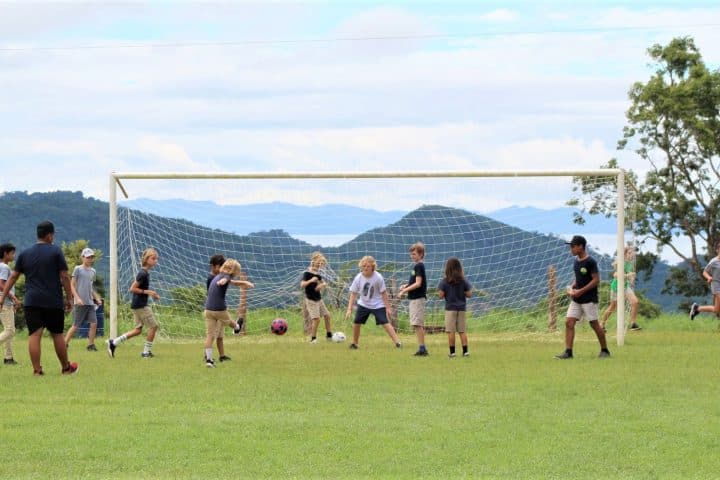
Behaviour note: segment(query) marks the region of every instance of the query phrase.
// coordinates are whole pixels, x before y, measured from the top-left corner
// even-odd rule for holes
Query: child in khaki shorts
[[[459,334],[463,351],[463,357],[467,357],[470,355],[468,349],[468,341],[466,331],[466,299],[471,297],[472,293],[472,287],[469,282],[465,279],[462,266],[458,258],[454,257],[450,257],[447,261],[445,267],[445,275],[438,285],[439,293],[439,297],[445,300],[445,327],[448,335],[449,351],[449,358],[456,357],[455,348],[456,333]]]
[[[417,242],[409,248],[409,253],[411,258],[414,263],[413,270],[408,283],[402,286],[398,293],[400,297],[407,294],[409,301],[409,311],[410,323],[415,331],[419,346],[415,356],[428,356],[429,352],[426,350],[424,331],[424,317],[426,302],[427,283],[425,267],[423,262],[425,254],[425,245],[421,242]]]

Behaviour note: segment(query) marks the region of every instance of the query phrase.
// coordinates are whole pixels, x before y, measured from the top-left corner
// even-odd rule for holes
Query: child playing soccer
[[[71,276],[71,289],[74,299],[73,320],[73,324],[69,329],[65,336],[65,340],[66,346],[69,346],[70,341],[79,327],[85,323],[89,323],[87,351],[98,351],[94,343],[97,329],[97,317],[96,310],[101,301],[93,289],[93,283],[95,279],[96,272],[93,266],[95,259],[95,254],[92,248],[84,248],[81,253],[82,264],[75,267]]]
[[[213,341],[221,335],[222,331],[226,325],[231,326],[236,334],[239,334],[241,326],[236,322],[232,321],[228,312],[225,298],[227,289],[230,284],[247,288],[254,288],[253,284],[249,282],[235,279],[240,273],[241,267],[238,261],[231,259],[227,259],[220,268],[219,272],[210,282],[205,308],[204,315],[206,326],[206,340],[204,346],[206,367],[211,368],[215,366],[212,347]]]
[[[408,295],[409,303],[409,311],[410,323],[413,327],[415,331],[419,346],[418,351],[413,355],[418,356],[428,356],[429,354],[426,348],[424,338],[424,317],[426,301],[427,282],[425,268],[423,261],[425,254],[425,245],[421,242],[417,242],[411,246],[409,250],[412,261],[415,262],[408,284],[401,286],[398,296]]]
[[[210,272],[206,280],[206,289],[209,290],[213,278],[219,273],[221,268],[225,261],[225,257],[221,254],[215,254],[210,257]],[[218,359],[221,362],[232,360],[229,356],[225,355],[224,344],[224,329],[221,329],[216,339],[216,342],[219,356]],[[235,335],[239,334],[239,330],[234,329]],[[205,355],[202,356],[205,360]],[[240,323],[239,319],[237,323]]]
[[[445,299],[445,329],[448,335],[449,351],[449,358],[455,358],[456,331],[460,337],[463,353],[463,357],[469,357],[467,333],[466,332],[466,308],[467,298],[470,298],[472,294],[472,285],[465,279],[463,269],[461,263],[457,257],[450,257],[447,261],[445,267],[445,275],[438,285],[439,294],[439,298]]]
[[[143,251],[141,259],[141,270],[138,272],[134,281],[128,290],[133,294],[131,303],[135,324],[133,329],[114,339],[110,338],[107,342],[107,347],[108,353],[111,358],[115,358],[115,351],[117,347],[128,339],[138,335],[142,332],[143,327],[147,327],[148,331],[142,354],[142,358],[153,358],[152,345],[158,328],[158,324],[153,314],[152,310],[148,305],[148,297],[158,300],[160,297],[158,293],[149,289],[150,280],[149,271],[157,265],[158,261],[158,252],[153,248],[148,248]]]
[[[357,299],[357,310],[353,325],[353,342],[349,348],[354,350],[358,349],[360,330],[361,325],[365,324],[371,313],[374,317],[377,325],[382,325],[385,330],[392,340],[397,348],[401,349],[402,345],[393,327],[388,320],[388,314],[392,309],[384,280],[381,274],[376,271],[377,264],[373,256],[365,256],[360,260],[359,265],[361,272],[356,275],[350,287],[350,296],[346,313],[346,318],[350,318],[353,306]]]
[[[310,343],[317,344],[317,331],[320,321],[320,317],[323,316],[327,340],[332,340],[331,321],[331,317],[322,299],[322,290],[327,286],[319,272],[321,268],[327,264],[327,260],[323,254],[319,252],[314,252],[311,257],[311,261],[308,269],[303,274],[300,284],[305,294],[305,305],[312,322],[311,327],[311,338]]]
[[[631,322],[629,328],[633,331],[638,331],[642,329],[637,323],[637,317],[639,302],[637,297],[634,293],[632,286],[635,279],[635,275],[633,266],[633,262],[635,254],[635,249],[631,246],[626,246],[624,252],[625,291],[625,298],[629,301],[631,306],[630,317]],[[618,288],[617,273],[616,271],[610,285],[611,297],[611,302],[603,314],[601,322],[601,326],[606,332],[606,324],[609,317],[617,309],[617,296]]]
[[[611,356],[607,347],[605,334],[598,320],[598,298],[599,272],[597,263],[586,251],[586,241],[584,237],[577,235],[565,244],[570,245],[571,253],[575,258],[574,265],[575,281],[568,289],[567,293],[571,298],[571,302],[567,312],[565,336],[565,351],[555,356],[556,359],[572,359],[576,323],[584,317],[588,319],[590,325],[595,332],[601,347],[599,358],[606,358]]]
[[[706,305],[700,306],[696,303],[692,304],[690,312],[690,319],[693,320],[700,312],[714,313],[718,316],[720,316],[720,242],[718,242],[715,249],[716,257],[712,258],[703,271],[702,275],[710,285],[714,301],[713,305]]]

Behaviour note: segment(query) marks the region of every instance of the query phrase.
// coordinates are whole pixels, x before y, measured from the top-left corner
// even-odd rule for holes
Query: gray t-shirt
[[[10,267],[6,264],[0,261],[0,277],[3,281],[7,282],[10,277],[11,273]],[[15,292],[15,287],[13,286],[10,290],[10,294],[6,298],[4,302],[4,306],[13,306],[13,302],[10,296],[11,295],[14,296]]]
[[[718,257],[714,257],[706,266],[704,271],[711,275],[712,279],[711,286],[711,292],[714,294],[720,294],[720,260]]]
[[[93,283],[95,278],[96,272],[93,268],[86,268],[81,265],[79,265],[74,268],[71,278],[75,279],[75,290],[80,297],[84,305],[94,305],[93,296]]]
[[[350,287],[350,292],[358,294],[358,299],[357,303],[362,306],[369,309],[377,309],[385,307],[382,293],[386,291],[386,286],[382,275],[375,270],[369,278],[364,276],[363,273],[358,273],[355,278]]]

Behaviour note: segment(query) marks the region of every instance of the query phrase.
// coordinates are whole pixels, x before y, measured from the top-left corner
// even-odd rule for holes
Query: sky
[[[720,3],[691,1],[583,1],[213,2],[0,2],[0,191],[79,191],[104,201],[109,197],[109,172],[230,172],[594,170],[613,157],[642,177],[648,166],[631,153],[615,151],[622,134],[630,86],[653,75],[646,49],[679,36],[692,36],[710,69],[720,66]],[[480,212],[513,206],[561,207],[568,198],[567,185],[522,180],[516,186],[426,183],[372,189],[372,196],[349,191],[342,184],[258,183],[233,188],[146,183],[129,187],[130,195],[211,200],[222,204],[281,200],[304,204],[356,203],[386,211],[428,202],[428,191],[442,191],[447,204],[463,205]]]

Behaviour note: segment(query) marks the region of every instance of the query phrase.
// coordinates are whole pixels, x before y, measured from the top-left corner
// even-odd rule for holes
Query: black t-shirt
[[[581,260],[576,259],[574,264],[575,282],[575,289],[580,289],[592,282],[593,274],[599,272],[597,263],[592,257],[588,256],[585,259]],[[577,303],[583,304],[588,303],[598,303],[598,289],[596,285],[595,287],[586,292],[582,295],[578,297],[574,297],[573,300]]]
[[[304,289],[306,298],[313,301],[317,301],[321,300],[321,292],[316,290],[319,283],[314,283],[314,282],[307,285]],[[319,274],[308,271],[305,271],[303,274],[302,281],[306,281],[310,280],[314,277],[318,277],[318,282],[322,282],[322,278]]]
[[[425,267],[423,262],[419,262],[414,265],[412,274],[408,283],[410,285],[415,283],[417,275],[422,278],[422,282],[420,287],[415,289],[408,292],[408,299],[413,299],[426,298],[427,286],[427,281],[426,276]]]
[[[138,284],[138,288],[145,290],[149,289],[149,272],[144,269],[140,269],[137,275],[135,280]],[[137,294],[133,293],[131,307],[131,309],[137,309],[144,308],[148,303],[148,294]]]

